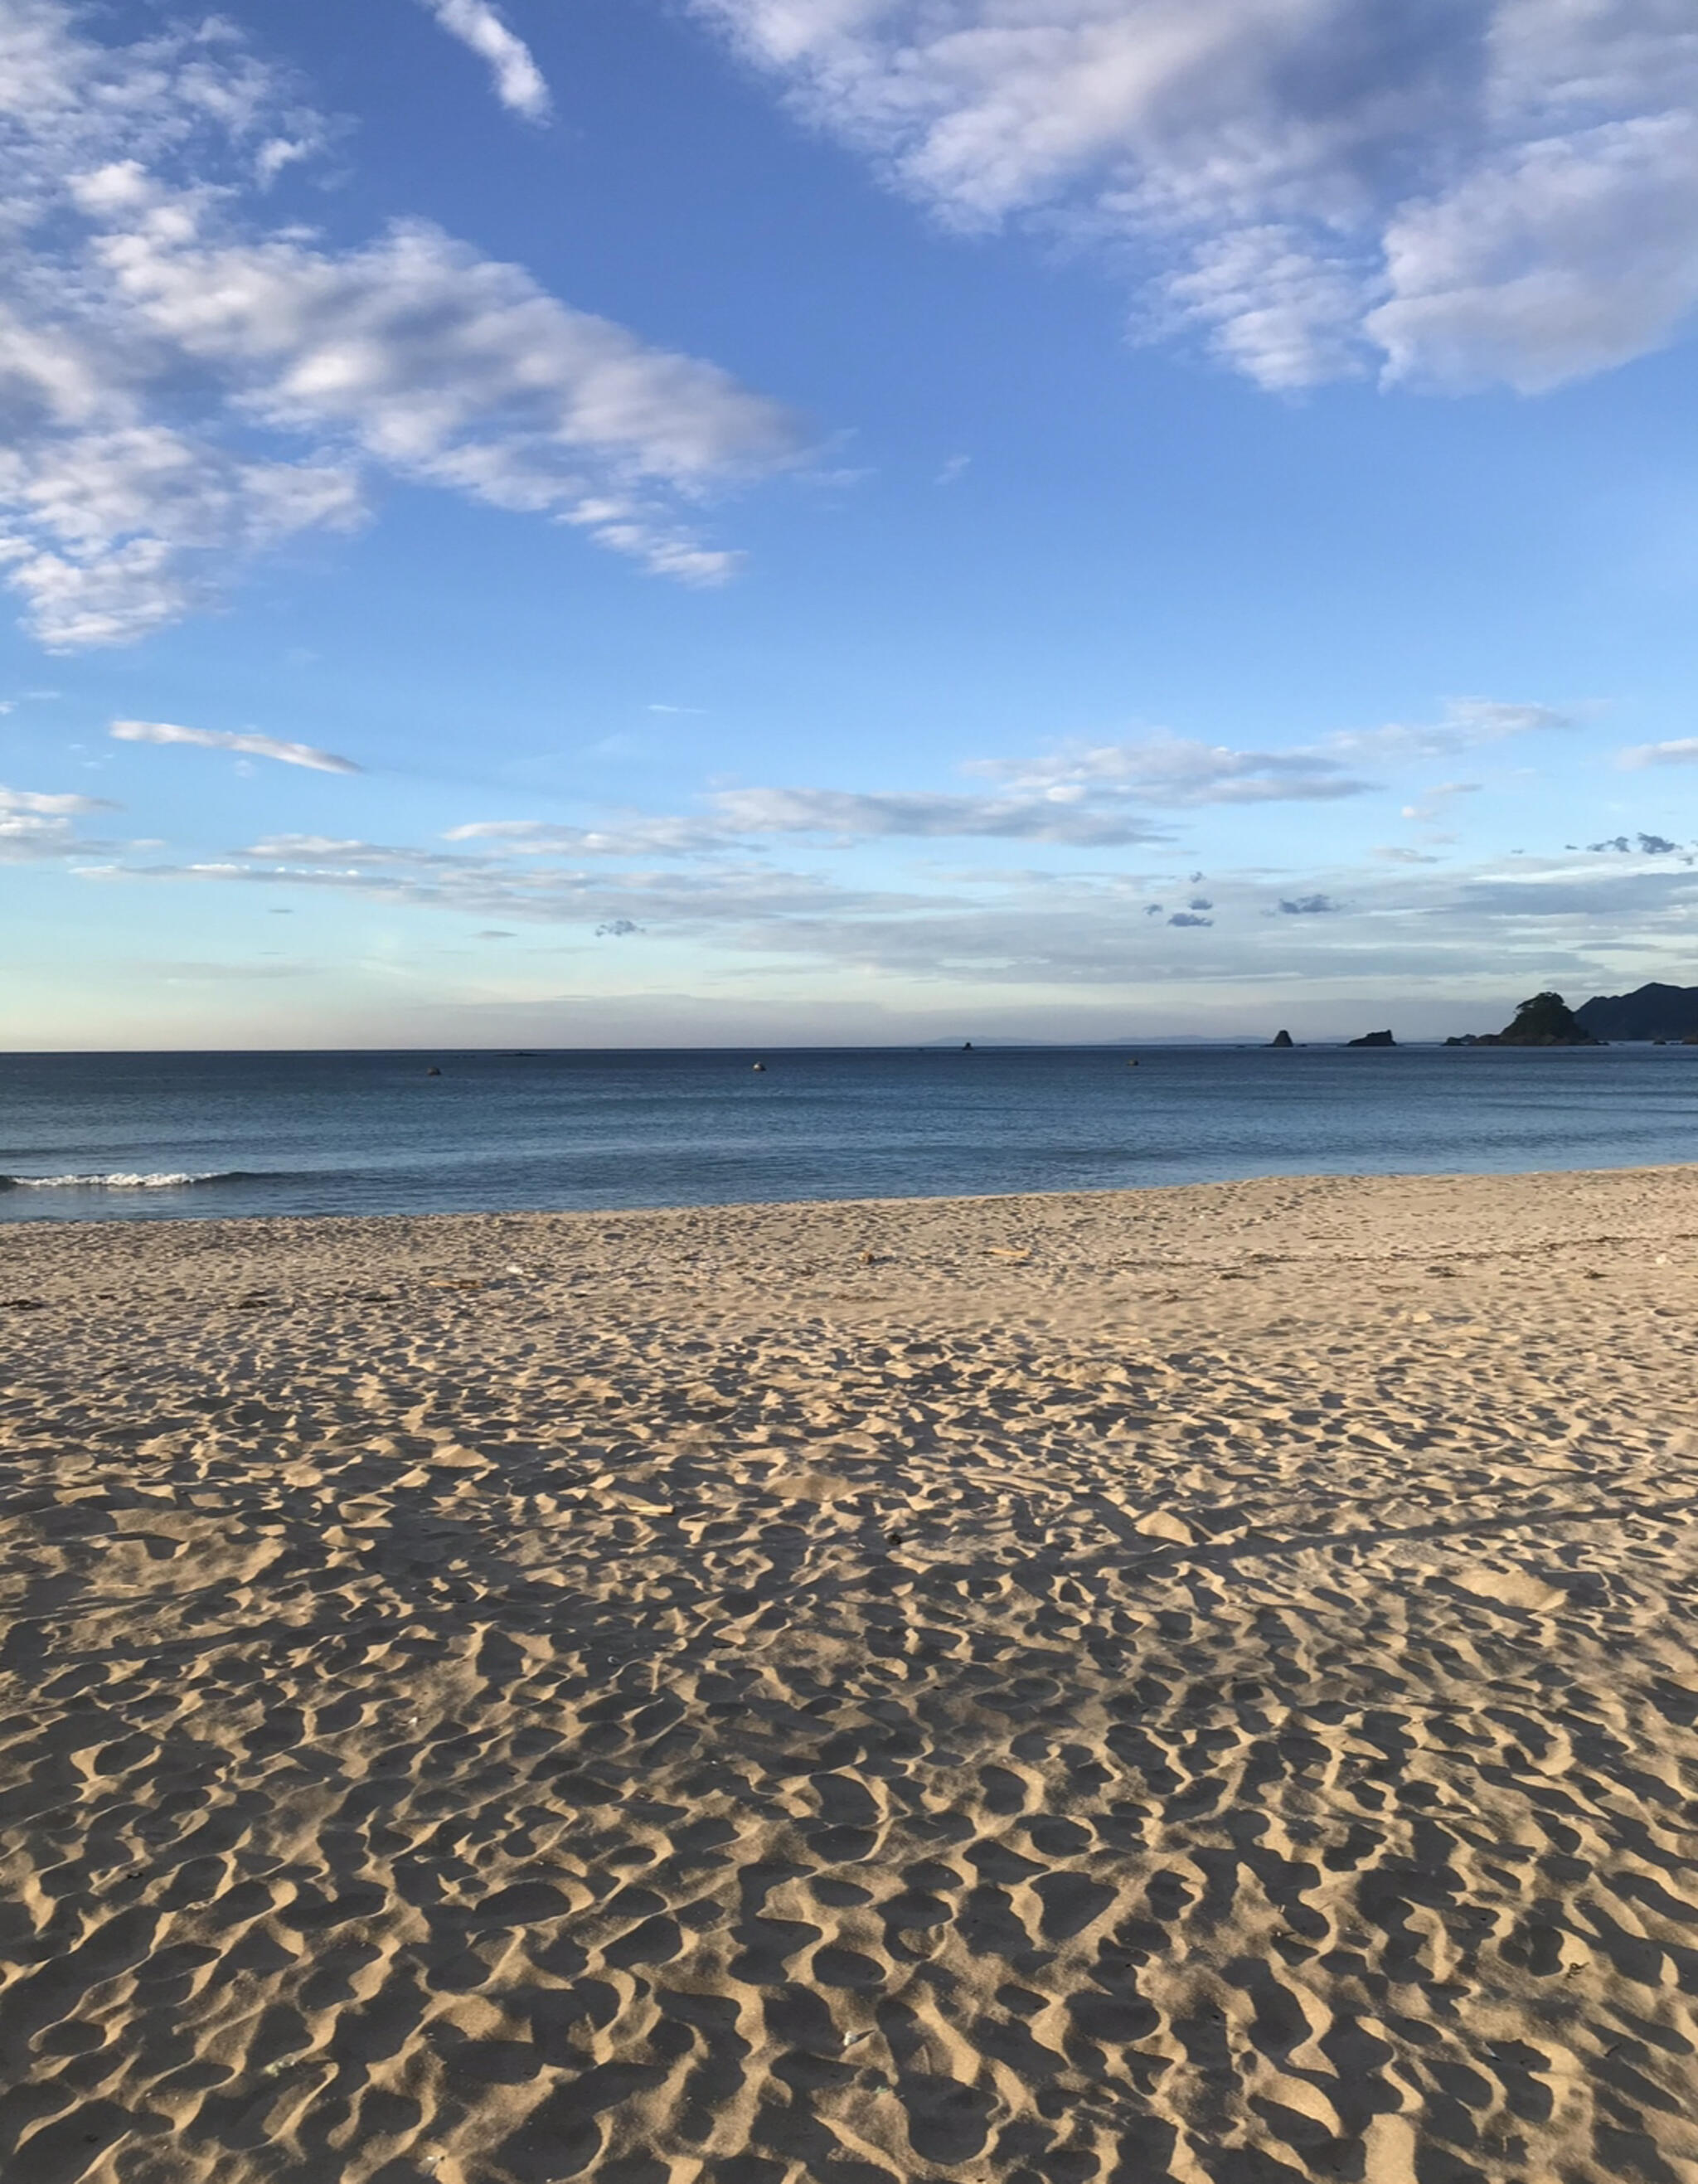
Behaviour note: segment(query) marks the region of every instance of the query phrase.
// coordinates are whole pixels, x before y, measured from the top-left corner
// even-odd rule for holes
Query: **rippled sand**
[[[1127,1195],[591,1216],[15,1228],[0,1232],[4,1637],[0,1695],[0,2175],[19,2184],[779,2184],[992,2178],[1010,2184],[1698,2179],[1698,1684],[1692,1517],[1698,1502],[1698,1169],[1487,1180],[1283,1180]]]

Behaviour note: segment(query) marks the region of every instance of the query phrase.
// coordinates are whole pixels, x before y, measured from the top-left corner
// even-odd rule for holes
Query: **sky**
[[[1500,1028],[1522,998],[1698,981],[1698,17],[1679,0],[240,0],[214,15],[136,0],[0,0],[0,1047],[32,1049],[876,1044],[948,1038],[1430,1037]]]

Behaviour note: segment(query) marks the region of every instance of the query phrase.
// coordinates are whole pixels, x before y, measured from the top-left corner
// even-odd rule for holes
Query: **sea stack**
[[[1273,1049],[1289,1049],[1293,1047],[1294,1044],[1288,1029],[1281,1028],[1269,1044]]]
[[[1347,1042],[1348,1045],[1354,1048],[1392,1048],[1397,1045],[1391,1030],[1386,1029],[1367,1034]]]

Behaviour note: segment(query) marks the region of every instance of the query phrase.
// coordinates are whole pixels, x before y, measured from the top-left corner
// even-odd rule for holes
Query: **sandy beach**
[[[1125,1194],[593,1215],[15,1226],[0,1234],[4,1639],[0,1652],[0,2174],[21,2184],[1101,2184],[1698,2180],[1698,1168],[1491,1178],[1284,1179]]]

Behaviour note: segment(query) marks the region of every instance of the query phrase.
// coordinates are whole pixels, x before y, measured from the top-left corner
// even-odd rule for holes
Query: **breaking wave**
[[[0,1175],[0,1190],[163,1190],[249,1179],[242,1172],[176,1173],[66,1173],[43,1177]]]

